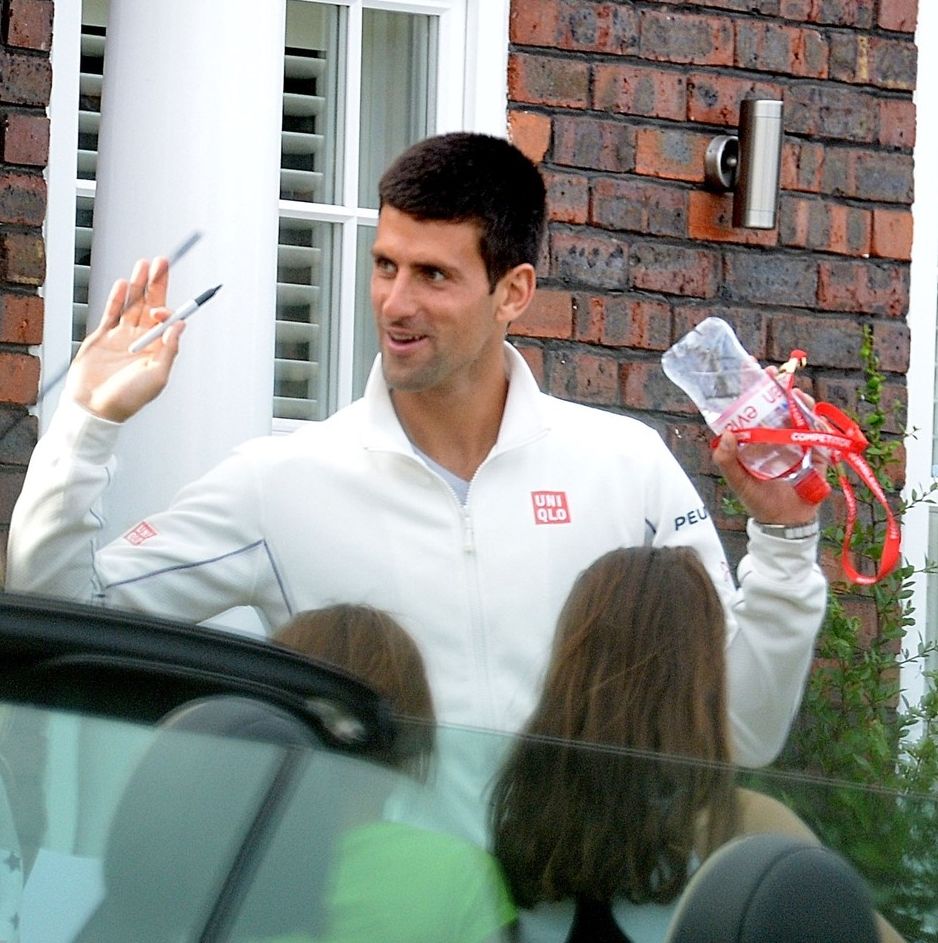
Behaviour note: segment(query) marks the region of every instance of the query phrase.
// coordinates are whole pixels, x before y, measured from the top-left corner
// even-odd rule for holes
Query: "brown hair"
[[[685,884],[701,812],[706,812],[706,851],[730,837],[735,823],[734,791],[727,732],[724,610],[708,574],[691,548],[639,548],[611,550],[580,574],[561,613],[542,696],[496,783],[493,799],[494,849],[517,901],[523,906],[570,897],[605,900],[624,895],[636,903],[672,900]]]
[[[422,657],[414,640],[387,612],[364,605],[340,604],[324,608],[300,612],[275,633],[274,640],[322,663],[342,670],[371,686],[388,701],[394,713],[403,721],[390,753],[382,759],[417,776],[425,775],[434,746],[434,709]]]

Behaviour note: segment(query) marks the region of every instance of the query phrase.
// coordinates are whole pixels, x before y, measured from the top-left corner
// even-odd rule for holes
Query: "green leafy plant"
[[[908,643],[915,622],[911,588],[917,573],[932,572],[934,563],[919,570],[902,560],[894,572],[868,588],[843,581],[832,581],[827,611],[800,714],[777,768],[796,775],[779,777],[773,790],[803,818],[825,843],[847,857],[867,879],[881,912],[910,943],[938,943],[938,673],[935,669],[936,644]],[[862,351],[865,380],[859,422],[870,444],[863,454],[887,496],[899,523],[913,505],[934,503],[937,482],[903,500],[889,472],[896,468],[902,441],[885,433],[889,415],[883,405],[883,378],[873,346],[872,330],[866,329]],[[858,518],[850,549],[860,572],[874,572],[882,549],[885,513],[863,486],[857,488]],[[901,685],[902,672],[915,665],[924,673],[924,694],[911,703]],[[837,520],[822,529],[822,546],[838,557],[844,536],[844,523]]]

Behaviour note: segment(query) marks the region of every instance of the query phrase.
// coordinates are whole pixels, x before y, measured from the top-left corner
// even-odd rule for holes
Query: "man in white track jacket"
[[[250,441],[199,481],[183,489],[169,510],[152,515],[108,546],[97,547],[99,498],[106,487],[120,426],[165,387],[183,330],[181,322],[140,353],[129,354],[130,342],[166,316],[166,260],[139,262],[130,280],[116,283],[99,328],[87,338],[70,372],[65,401],[36,449],[10,530],[7,588],[60,595],[199,621],[238,605],[255,606],[273,627],[298,610],[356,601],[388,610],[415,636],[426,661],[439,716],[443,722],[510,731],[519,728],[534,703],[560,606],[579,571],[613,546],[687,544],[698,550],[726,602],[731,717],[736,755],[745,764],[764,764],[780,750],[799,701],[825,602],[825,583],[816,563],[816,507],[801,500],[787,483],[754,481],[737,463],[733,435],[723,437],[715,461],[750,513],[748,550],[734,582],[703,502],[656,432],[635,420],[542,395],[521,356],[505,343],[506,330],[531,302],[544,219],[544,187],[534,166],[506,141],[471,133],[430,138],[406,152],[381,179],[381,209],[373,252],[372,299],[381,351],[361,401],[290,436]]]

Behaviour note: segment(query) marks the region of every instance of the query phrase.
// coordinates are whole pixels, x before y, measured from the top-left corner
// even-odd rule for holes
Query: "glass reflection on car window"
[[[371,939],[413,941],[520,939],[532,943],[564,942],[576,917],[573,900],[549,901],[525,910],[512,903],[501,866],[490,853],[491,788],[479,791],[466,771],[499,770],[519,738],[448,725],[436,729],[436,753],[425,778],[320,746],[313,732],[297,728],[265,704],[250,737],[220,733],[229,712],[224,709],[206,729],[194,729],[185,709],[162,728],[7,703],[2,706],[0,748],[0,925],[16,943],[81,943],[200,939],[207,926],[217,939],[258,943],[318,943]],[[735,834],[776,833],[813,843],[825,828],[824,811],[853,798],[869,803],[869,789],[764,769],[757,773],[722,769],[736,780],[739,816]],[[894,874],[863,875],[876,903],[911,942],[931,943],[938,933],[938,892],[895,886]],[[635,943],[664,941],[681,894],[674,901],[638,904],[621,897],[612,902],[611,915]],[[615,760],[607,747],[542,741],[541,749],[599,769]],[[938,821],[938,799],[928,796],[897,796],[884,790],[877,795],[883,804],[901,804],[923,829]],[[642,759],[677,774],[694,760],[645,755]],[[811,822],[795,816],[787,803],[817,811]],[[635,817],[623,808],[622,829],[638,827]],[[846,840],[826,842],[835,852],[846,854]],[[676,807],[691,800],[679,790],[670,798]],[[934,864],[927,855],[920,860],[925,873]],[[840,821],[842,832],[860,826]],[[43,743],[41,764],[33,748]],[[232,705],[243,713],[244,698]]]

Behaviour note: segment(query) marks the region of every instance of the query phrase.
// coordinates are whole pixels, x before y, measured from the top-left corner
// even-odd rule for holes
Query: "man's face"
[[[419,221],[388,205],[381,209],[373,251],[371,298],[385,378],[390,388],[404,392],[466,392],[504,361],[502,347],[506,327],[499,316],[499,302],[505,292],[499,284],[492,293],[479,248],[479,226],[470,222]]]

